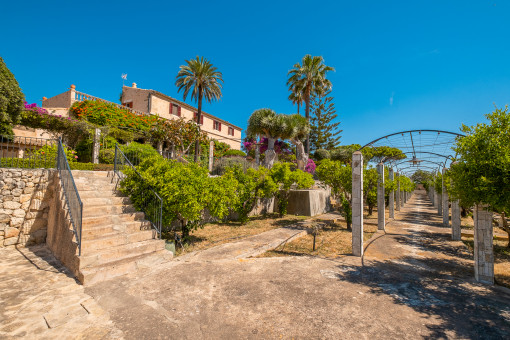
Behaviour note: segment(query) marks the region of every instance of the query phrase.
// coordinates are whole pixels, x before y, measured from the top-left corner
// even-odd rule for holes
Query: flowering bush
[[[145,131],[149,131],[153,125],[157,122],[158,117],[153,115],[137,115],[126,109],[119,108],[113,104],[100,101],[85,100],[83,101],[74,103],[70,109],[70,113],[79,119],[86,120],[94,124],[102,126],[108,126],[125,127]]]
[[[33,151],[28,157],[32,159],[37,159],[56,160],[58,152],[58,147],[57,143],[52,145],[45,145],[39,149]],[[68,162],[70,163],[75,162],[79,159],[75,151],[65,145],[64,148]]]
[[[312,159],[308,159],[308,162],[306,166],[305,167],[305,171],[313,175],[314,174],[316,169],[316,165],[314,161]]]

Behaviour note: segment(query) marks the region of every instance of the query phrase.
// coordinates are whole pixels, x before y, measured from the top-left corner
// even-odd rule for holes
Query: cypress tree
[[[24,107],[24,96],[14,76],[7,67],[3,59],[0,56],[0,135],[13,135],[12,127],[19,123],[20,117]]]
[[[323,149],[331,150],[338,146],[341,137],[340,135],[343,130],[338,129],[340,122],[334,122],[338,117],[330,90],[320,92],[313,97],[312,102],[312,114],[310,122],[311,126],[310,138],[312,150]]]

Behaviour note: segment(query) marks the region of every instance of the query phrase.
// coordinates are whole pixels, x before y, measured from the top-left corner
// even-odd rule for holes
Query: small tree
[[[350,165],[343,164],[339,161],[333,161],[325,158],[316,169],[316,174],[323,183],[330,186],[334,197],[342,200],[342,214],[346,220],[348,230],[350,230],[352,221],[352,200],[351,196],[352,190],[352,170]]]
[[[376,168],[369,168],[364,170],[363,175],[363,190],[364,198],[368,207],[368,215],[372,215],[373,209],[377,204],[377,184],[379,176]]]
[[[478,204],[486,204],[491,209],[502,214],[502,229],[509,234],[509,241],[508,245],[510,249],[510,229],[505,218],[510,212],[510,115],[507,106],[503,109],[496,108],[495,111],[485,116],[490,123],[481,123],[470,127],[463,125],[462,130],[467,136],[458,138],[453,149],[458,155],[457,162],[452,164],[449,174],[451,180],[450,195],[455,199],[459,199],[462,206],[469,207]]]
[[[298,169],[292,172],[290,163],[277,163],[270,169],[270,175],[275,183],[279,184],[279,189],[276,196],[278,200],[278,208],[280,216],[283,216],[287,213],[288,201],[291,189],[309,189],[314,183],[312,175]]]
[[[12,127],[20,122],[21,114],[24,108],[24,96],[14,76],[7,67],[3,59],[0,56],[0,134],[5,135],[13,135]]]
[[[330,150],[338,146],[341,137],[340,134],[343,131],[338,128],[340,122],[335,122],[337,116],[335,106],[333,102],[333,98],[330,90],[320,92],[312,98],[312,115],[310,121],[311,128],[310,135],[311,150],[324,149]]]
[[[299,170],[304,170],[308,163],[308,155],[305,151],[304,146],[302,140],[308,136],[310,130],[310,126],[306,118],[298,114],[294,114],[285,116],[286,120],[286,130],[282,137],[289,138],[296,145],[297,155],[296,157],[297,161],[297,165]]]

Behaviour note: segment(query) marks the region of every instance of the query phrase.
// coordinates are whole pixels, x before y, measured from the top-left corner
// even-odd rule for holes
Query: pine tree
[[[330,90],[327,90],[314,95],[312,102],[312,116],[310,121],[311,125],[311,129],[310,136],[311,146],[313,150],[322,149],[330,150],[336,147],[339,143],[341,137],[340,134],[343,130],[338,129],[340,122],[334,122],[338,116],[333,101]]]
[[[12,127],[19,123],[20,118],[22,111],[24,108],[24,96],[13,74],[10,72],[2,58],[0,56],[0,135],[13,135]]]

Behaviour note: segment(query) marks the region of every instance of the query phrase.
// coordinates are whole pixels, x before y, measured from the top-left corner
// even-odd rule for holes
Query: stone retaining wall
[[[55,170],[49,169],[34,169],[0,168],[0,247],[20,245],[25,246],[41,243],[45,243],[47,234],[48,216],[50,208],[50,203],[54,194],[54,190]]]

